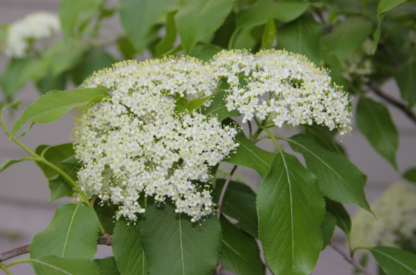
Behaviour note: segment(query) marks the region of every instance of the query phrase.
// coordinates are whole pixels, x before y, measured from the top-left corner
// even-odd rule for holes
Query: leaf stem
[[[34,261],[31,259],[19,259],[21,260],[17,260],[13,262],[6,264],[3,265],[6,267],[8,267],[22,263],[29,263]]]
[[[282,152],[282,150],[275,137],[271,131],[270,130],[270,129],[263,127],[262,127],[264,131],[266,131],[271,139],[272,139],[280,153]]]
[[[344,257],[345,260],[362,272],[363,274],[368,275],[373,275],[369,272],[354,259],[354,257],[350,256],[345,252],[330,242],[329,245],[331,247],[337,252]]]
[[[231,178],[238,167],[239,166],[235,165],[228,176],[226,182],[225,182],[223,187],[221,193],[217,206],[217,215],[218,219],[220,219],[221,213],[222,204],[225,194],[227,188],[231,179]]]
[[[4,271],[7,275],[12,275],[12,273],[8,270],[6,266],[0,263],[0,269]]]

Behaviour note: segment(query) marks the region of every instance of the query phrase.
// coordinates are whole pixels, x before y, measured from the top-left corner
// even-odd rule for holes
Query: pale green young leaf
[[[22,161],[28,160],[26,159],[12,160],[6,159],[0,166],[0,173],[4,171],[7,168],[13,165]]]
[[[351,219],[348,213],[342,204],[338,202],[333,201],[329,199],[325,198],[327,212],[331,213],[332,215],[336,217],[336,225],[342,230],[349,236],[351,231]]]
[[[214,33],[222,24],[231,10],[234,0],[182,0],[178,12],[175,17],[177,29],[180,36],[183,48],[188,55],[198,42],[202,39]]]
[[[332,213],[327,210],[325,213],[324,219],[321,227],[323,240],[323,245],[322,250],[326,248],[332,238],[333,234],[334,234],[335,228],[337,222],[337,218]]]
[[[263,178],[267,174],[271,167],[271,164],[276,154],[264,150],[258,147],[252,143],[249,139],[245,137],[244,133],[240,131],[236,136],[235,140],[239,145],[234,153],[231,153],[230,157],[223,161],[240,166],[246,167],[254,170]]]
[[[84,258],[92,260],[97,250],[97,241],[99,224],[97,216],[92,208],[83,205],[79,204],[71,204],[61,205],[57,210],[51,222],[47,228],[35,235],[30,246],[30,254],[32,259],[39,259],[45,256],[56,256],[62,258]]]
[[[276,19],[283,22],[289,22],[297,18],[305,12],[309,6],[309,3],[290,2],[286,2],[278,3],[270,1],[263,0],[259,0],[237,14],[236,21],[237,28],[244,27],[252,27],[261,25],[266,23],[269,17]]]
[[[415,106],[416,102],[416,59],[409,59],[406,63],[401,66],[394,74],[396,81],[400,89],[402,99],[408,102],[408,107],[409,109]]]
[[[174,10],[176,6],[176,1],[174,0],[120,0],[120,17],[123,28],[127,36],[137,51],[141,53],[145,48],[148,42],[146,38],[153,26],[159,22],[161,18],[165,18],[167,12]]]
[[[77,33],[85,27],[85,26],[91,19],[99,9],[102,4],[106,1],[103,0],[62,0],[59,10],[59,15],[61,23],[61,27],[64,34],[69,37],[73,32]]]
[[[378,264],[383,270],[387,275],[416,275],[416,255],[402,250],[392,247],[379,246],[381,247],[377,247],[367,248],[373,255]]]
[[[102,274],[99,268],[92,260],[80,258],[74,259],[70,259],[62,258],[54,256],[46,256],[39,259],[31,259],[31,264],[34,270],[36,275],[102,275]]]
[[[229,111],[227,109],[225,100],[226,94],[225,92],[217,92],[216,94],[212,96],[212,101],[209,107],[202,107],[201,109],[201,113],[206,116],[217,116],[217,117],[220,122],[229,117],[235,117],[240,116],[240,114],[237,110]]]
[[[259,221],[259,236],[262,243],[267,264],[274,274],[296,275],[301,274],[309,274],[314,269],[322,247],[322,237],[321,226],[325,211],[325,204],[319,189],[316,176],[304,168],[297,158],[282,151],[273,160],[270,170],[260,183],[257,198],[257,209]]]
[[[229,222],[225,217],[221,217],[222,240],[222,244],[220,260],[223,268],[235,274],[244,275],[257,275],[265,273],[265,267],[260,257],[260,251],[254,238],[248,235]]]
[[[410,168],[403,173],[403,178],[404,178],[411,182],[416,183],[416,168],[414,167],[415,168]]]
[[[310,137],[304,134],[299,134],[287,139],[291,148],[295,151],[301,153],[305,160],[307,166],[318,178],[318,183],[321,190],[322,194],[332,199],[343,203],[356,204],[371,212],[370,207],[365,196],[364,187],[366,178],[358,168],[345,157],[337,153],[331,151],[321,146]]]
[[[100,269],[102,273],[102,275],[118,275],[120,274],[117,268],[116,262],[114,257],[109,257],[101,259],[96,259],[95,258],[94,263],[97,264]]]
[[[371,21],[363,18],[357,17],[351,17],[343,21],[342,21],[335,25],[331,32],[322,37],[322,43],[326,49],[334,53],[339,60],[342,61],[348,57],[356,50],[361,47],[364,42],[370,35],[372,31],[372,25]]]
[[[174,11],[168,12],[166,16],[166,33],[165,35],[156,46],[156,56],[158,57],[172,49],[176,40],[177,35],[176,24],[174,18],[177,12],[176,10]]]
[[[390,115],[388,108],[383,104],[368,98],[362,97],[358,101],[356,113],[356,120],[357,126],[362,134],[366,137],[374,149],[393,165],[397,170],[396,155],[399,144],[399,133]]]
[[[225,193],[222,204],[221,208],[221,212],[226,215],[238,221],[241,228],[246,232],[255,238],[258,238],[258,224],[256,208],[256,195],[252,189],[248,185],[234,181],[230,181]],[[217,179],[216,187],[213,192],[213,202],[218,203],[219,198],[224,186],[225,179]]]
[[[67,91],[52,91],[46,94],[30,105],[23,111],[23,113],[13,126],[10,136],[14,136],[18,130],[22,127],[25,122],[46,123],[53,123],[74,108],[82,106],[91,103],[99,102],[110,95],[106,91],[96,88],[86,88],[84,89],[78,89]]]
[[[142,222],[140,218],[135,222],[128,221],[122,216],[116,223],[112,240],[112,250],[119,270],[121,275],[145,275],[149,274],[147,258],[143,249],[142,243],[141,228]]]
[[[265,27],[262,38],[262,44],[261,48],[264,49],[271,49],[273,46],[274,42],[276,38],[276,27],[274,21],[275,20],[271,17],[269,17],[269,19]]]
[[[298,53],[304,55],[316,64],[319,64],[321,57],[321,53],[320,46],[319,42],[322,34],[322,25],[316,22],[313,18],[307,17],[302,17],[289,23],[278,29],[278,42],[277,46],[279,49],[283,49],[287,50],[291,52]]]
[[[175,213],[175,208],[171,203],[161,204],[153,202],[148,202],[142,223],[142,240],[145,253],[148,261],[150,274],[167,275],[188,275],[195,274],[208,275],[212,274],[217,264],[220,252],[221,240],[221,231],[220,224],[216,216],[210,215],[199,222],[191,222],[191,218],[185,214],[179,214]]]

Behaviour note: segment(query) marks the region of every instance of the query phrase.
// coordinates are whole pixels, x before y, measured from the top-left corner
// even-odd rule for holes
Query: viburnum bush
[[[104,0],[63,0],[58,17],[52,14],[37,13],[1,28],[1,50],[11,60],[0,80],[6,100],[0,104],[1,126],[8,138],[28,153],[28,157],[17,160],[6,160],[0,167],[0,171],[22,161],[34,161],[46,176],[51,193],[50,201],[71,196],[74,203],[60,206],[46,229],[36,234],[31,245],[0,254],[0,269],[10,275],[9,266],[30,262],[36,274],[176,275],[223,274],[252,275],[265,274],[268,268],[273,274],[306,275],[313,271],[322,250],[329,244],[362,274],[371,274],[354,257],[357,250],[371,252],[380,267],[380,275],[416,274],[416,258],[412,242],[416,228],[412,220],[416,212],[413,186],[398,184],[370,207],[363,189],[368,178],[347,157],[343,147],[336,142],[337,133],[347,140],[352,128],[352,93],[359,97],[355,119],[359,129],[377,151],[397,168],[398,132],[385,105],[368,98],[366,89],[370,89],[416,121],[411,109],[416,102],[414,81],[416,32],[414,21],[416,2],[395,0],[367,1],[341,1],[194,0],[170,1],[123,0],[115,7],[108,7]],[[71,135],[73,142],[54,146],[40,145],[33,151],[19,141],[36,123],[53,123],[74,109],[75,125]],[[28,80],[33,80],[43,95],[24,110],[11,129],[6,128],[4,113],[8,108],[17,109],[20,102],[11,100]],[[233,176],[238,167],[250,168],[262,178],[256,192]],[[396,78],[407,106],[383,93],[378,86],[391,76]],[[119,13],[125,34],[108,39],[103,33],[114,13]],[[331,243],[336,225],[347,235],[349,249],[347,253]],[[117,62],[104,48],[114,42],[127,61]],[[93,259],[100,244],[112,246],[113,257]],[[358,204],[361,208],[353,224],[343,204]],[[299,133],[289,137],[277,134],[283,126],[297,127]],[[269,139],[275,148],[268,152],[258,146],[258,141]],[[415,169],[410,169],[403,176],[410,181],[416,181]],[[225,174],[219,167],[220,163],[232,164],[233,168]],[[302,159],[282,149],[282,144],[288,144]],[[12,261],[12,257],[29,252],[31,257]],[[77,88],[64,90],[70,78]],[[139,54],[150,59],[139,62],[133,58]],[[369,237],[366,230],[377,235]]]

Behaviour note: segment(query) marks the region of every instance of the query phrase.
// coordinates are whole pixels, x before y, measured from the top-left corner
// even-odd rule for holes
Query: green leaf
[[[333,139],[337,132],[336,130],[330,131],[327,127],[320,125],[312,124],[314,125],[309,125],[305,124],[307,125],[303,125],[306,129],[306,133],[323,147],[334,152],[341,153],[337,145]]]
[[[112,240],[112,250],[119,270],[121,275],[145,275],[149,274],[148,270],[148,266],[144,250],[143,249],[141,237],[141,228],[142,222],[140,218],[135,222],[129,222],[122,216],[117,222],[114,230],[114,234]]]
[[[367,253],[362,255],[361,256],[359,262],[361,266],[366,267],[368,262],[368,255]],[[354,270],[353,274],[356,275],[360,275],[362,274],[360,270],[355,267],[354,266]],[[378,274],[380,275],[380,273]]]
[[[230,181],[225,193],[222,204],[221,208],[221,212],[226,215],[238,221],[241,228],[255,238],[258,238],[258,224],[256,208],[256,195],[252,189],[248,185],[234,181]],[[213,199],[215,203],[218,203],[219,198],[225,183],[225,179],[217,179],[216,187],[213,192]]]
[[[381,34],[381,24],[383,20],[385,13],[386,12],[396,6],[404,2],[406,0],[381,0],[379,3],[377,10],[378,16],[377,14],[378,24],[377,29],[374,35],[373,46],[373,54],[375,53]]]
[[[120,16],[122,25],[130,41],[138,52],[142,52],[145,48],[148,42],[146,38],[154,25],[159,22],[160,17],[166,18],[166,13],[174,9],[176,1],[172,0],[120,0]]]
[[[58,257],[52,256],[49,256],[38,259],[31,259],[31,264],[34,270],[36,275],[102,275],[102,274],[98,266],[91,260],[78,258],[79,259],[63,259]]]
[[[329,243],[332,238],[333,234],[334,234],[335,228],[337,222],[337,218],[331,212],[327,211],[326,210],[323,222],[321,227],[322,229],[323,245],[322,250],[324,250]]]
[[[182,0],[179,9],[179,11],[176,15],[176,24],[183,48],[188,55],[195,46],[198,41],[212,34],[223,24],[233,5],[234,0]]]
[[[185,214],[176,214],[174,206],[170,203],[162,204],[158,207],[158,203],[153,202],[147,205],[142,224],[142,240],[144,249],[149,265],[149,270],[150,274],[167,275],[183,275],[192,274],[211,275],[216,266],[220,251],[221,239],[221,231],[220,224],[216,216],[212,215],[199,222],[191,222],[191,218]]]
[[[396,154],[399,144],[399,134],[395,125],[390,115],[388,108],[383,104],[368,98],[360,97],[357,107],[356,116],[356,122],[358,127],[361,132],[367,139],[375,150],[379,153],[397,169]]]
[[[282,151],[274,158],[270,170],[260,183],[257,199],[257,209],[259,221],[259,235],[264,251],[267,264],[274,274],[283,274],[287,275],[308,274],[314,269],[322,247],[322,237],[321,226],[325,211],[325,205],[318,186],[316,176],[304,168],[296,157]]]
[[[39,155],[43,155],[44,158],[49,162],[57,166],[60,162],[74,155],[75,153],[73,146],[73,143],[67,143],[58,145],[55,146],[41,145],[36,148],[35,153]],[[42,162],[35,162],[43,172],[46,178],[51,178],[59,174],[55,170],[51,168]]]
[[[172,49],[176,40],[177,35],[176,24],[174,18],[177,11],[173,11],[166,14],[166,33],[164,37],[162,39],[156,46],[156,56],[160,56],[165,53]]]
[[[115,257],[109,257],[101,259],[96,259],[94,260],[95,264],[97,264],[100,269],[102,273],[100,274],[105,275],[118,275],[120,274],[117,268],[116,262],[114,258]]]
[[[304,134],[299,134],[286,139],[293,150],[302,154],[305,160],[307,166],[318,178],[318,183],[321,190],[322,194],[332,199],[343,203],[356,204],[371,212],[370,207],[366,199],[364,189],[366,178],[358,168],[346,158],[339,154],[333,152],[321,146],[311,138]]]
[[[61,23],[61,27],[63,32],[66,36],[70,36],[73,32],[78,33],[78,31],[83,29],[90,20],[103,4],[106,1],[100,0],[62,0],[59,10],[59,15]]]
[[[277,3],[265,0],[260,0],[249,6],[238,14],[236,18],[237,28],[244,27],[252,27],[264,24],[267,22],[269,17],[276,19],[283,22],[288,22],[292,21],[297,18],[305,12],[310,5],[307,3],[281,2]]]
[[[0,166],[0,173],[2,172],[7,168],[13,165],[22,161],[25,161],[25,159],[13,160],[6,159]]]
[[[191,101],[189,103],[187,108],[189,112],[192,112],[197,109],[201,107],[205,102],[211,98],[211,96],[208,96],[204,98],[198,98]]]
[[[381,246],[377,247],[367,248],[373,255],[379,265],[387,275],[416,275],[416,255],[406,252],[396,248],[390,247]]]
[[[344,60],[352,54],[359,48],[361,47],[364,42],[370,35],[372,31],[372,25],[371,21],[365,19],[360,17],[351,17],[335,25],[331,32],[326,35],[322,37],[322,43],[324,47],[332,51],[339,60],[342,61]]]
[[[92,260],[97,250],[97,241],[99,224],[97,216],[92,208],[80,204],[71,204],[61,205],[57,210],[51,222],[46,229],[36,234],[30,246],[30,252],[31,258],[36,259],[46,256],[55,256],[63,258],[84,258]]]
[[[416,183],[416,168],[410,168],[404,172],[403,177],[404,178],[411,182],[412,182]],[[1,172],[1,168],[0,170]]]
[[[316,64],[319,64],[321,57],[320,43],[319,43],[322,33],[322,25],[318,23],[312,18],[307,17],[303,17],[285,25],[278,30],[278,45],[277,45],[279,49],[285,49],[291,52],[298,53],[304,55]]]
[[[239,145],[234,153],[232,153],[228,159],[224,159],[225,162],[231,163],[240,166],[246,167],[254,170],[263,178],[268,172],[270,170],[271,164],[276,154],[264,150],[258,147],[252,143],[249,139],[245,137],[244,133],[240,131],[236,136],[235,140]]]
[[[32,73],[32,69],[35,61],[31,57],[20,59],[14,59],[10,61],[7,67],[3,72],[0,77],[0,84],[4,94],[7,100],[10,101],[13,96],[21,89],[24,87],[27,82],[33,77]]]
[[[63,73],[57,76],[52,76],[52,72],[50,72],[36,82],[36,85],[41,94],[43,95],[52,90],[64,90],[66,86],[66,82],[67,74]]]
[[[49,178],[49,188],[51,192],[51,196],[49,202],[50,202],[63,197],[73,195],[73,185],[66,179],[60,174],[56,174],[55,176]],[[75,181],[78,179],[77,174],[82,165],[75,157],[74,154],[66,159],[58,163],[58,168],[59,168],[68,175]]]
[[[230,223],[226,218],[222,217],[221,219],[222,237],[222,246],[220,259],[223,268],[235,274],[244,275],[257,275],[265,273],[265,267],[260,257],[260,251],[254,238],[251,237]]]
[[[94,208],[101,224],[104,228],[105,232],[111,235],[113,235],[115,226],[116,225],[115,218],[116,214],[117,206],[111,204],[107,201],[108,202],[103,202],[99,199],[96,199],[94,203]]]
[[[79,85],[94,73],[104,68],[111,67],[116,61],[110,54],[101,48],[94,48],[88,51],[82,60],[78,65],[72,72],[72,78],[74,82],[77,87]]]
[[[394,74],[396,81],[400,89],[402,99],[408,102],[408,107],[409,109],[415,106],[416,102],[416,59],[409,59],[406,63],[401,66]]]
[[[201,109],[201,113],[206,116],[217,116],[217,117],[220,122],[229,117],[235,117],[240,116],[240,113],[236,110],[231,111],[231,112],[227,109],[225,100],[226,94],[225,92],[216,92],[212,97],[212,101],[210,106],[208,107],[202,107]]]
[[[344,207],[341,203],[330,200],[326,198],[325,197],[326,207],[327,211],[336,217],[336,225],[342,230],[349,236],[351,231],[351,219],[348,213]]]
[[[134,57],[137,51],[136,50],[132,44],[128,39],[122,39],[118,44],[118,48],[119,50],[122,54],[124,58],[125,59],[134,59]]]
[[[210,172],[209,170],[210,176],[210,180],[212,187],[212,189],[215,189],[216,188],[217,172],[217,171],[219,167],[219,162],[217,165],[210,167]]]
[[[177,97],[177,98],[175,102],[176,106],[176,108],[175,109],[178,114],[185,112],[187,110],[188,102],[186,97],[182,97],[181,96]]]
[[[53,123],[74,108],[101,101],[110,95],[106,91],[96,88],[87,88],[83,89],[78,89],[67,91],[52,91],[41,97],[26,108],[20,118],[16,121],[9,136],[14,136],[16,133],[22,126],[25,122],[46,123]]]
[[[218,46],[210,44],[201,44],[203,43],[200,44],[195,46],[190,54],[190,56],[195,57],[203,61],[207,62],[211,60],[216,54],[222,50],[223,49],[218,47]]]
[[[275,20],[271,17],[269,17],[269,19],[265,27],[262,38],[262,49],[271,49],[273,46],[274,42],[276,38],[276,27],[274,21]]]

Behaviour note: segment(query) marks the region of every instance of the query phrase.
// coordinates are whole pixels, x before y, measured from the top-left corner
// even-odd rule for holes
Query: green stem
[[[29,263],[34,261],[31,259],[19,259],[21,260],[17,260],[7,264],[4,264],[5,267],[8,267],[22,263]]]
[[[4,271],[7,275],[12,275],[12,273],[8,270],[6,266],[1,263],[0,264],[0,269]]]
[[[267,128],[263,128],[264,131],[266,131],[275,144],[280,153],[282,152],[282,150],[275,137],[271,131],[269,131],[271,130]]]
[[[250,121],[248,121],[249,131],[249,137],[251,140],[252,134],[252,126]]]

